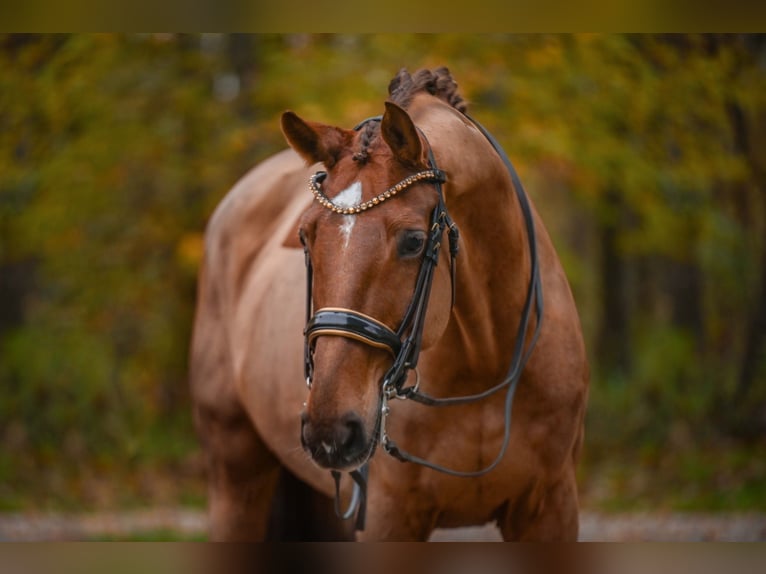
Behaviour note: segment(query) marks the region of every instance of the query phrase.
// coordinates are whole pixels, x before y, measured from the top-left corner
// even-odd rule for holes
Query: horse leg
[[[547,487],[534,486],[529,489],[522,498],[512,505],[508,505],[504,517],[497,521],[505,541],[576,541],[578,536],[579,518],[578,496],[574,470],[569,468],[559,480]]]
[[[244,411],[240,407],[229,404],[227,409],[216,409],[197,406],[195,410],[197,429],[207,455],[208,468],[210,537],[213,541],[261,540],[265,538],[272,498],[279,476],[280,465],[264,444]]]

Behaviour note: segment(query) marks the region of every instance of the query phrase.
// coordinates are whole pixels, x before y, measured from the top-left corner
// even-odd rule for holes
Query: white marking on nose
[[[357,181],[334,197],[332,201],[337,207],[347,208],[355,205],[361,202],[362,194],[362,187],[361,183]],[[344,249],[348,246],[352,230],[355,225],[356,215],[344,215],[343,222],[340,226],[340,230],[344,237]]]
[[[333,452],[333,447],[323,441],[322,440],[321,445],[327,454],[331,454],[332,450]]]

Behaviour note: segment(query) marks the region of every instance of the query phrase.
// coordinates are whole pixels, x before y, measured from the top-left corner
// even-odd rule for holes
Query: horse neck
[[[503,165],[499,171],[495,168],[485,179],[477,181],[473,189],[467,190],[449,204],[450,213],[459,226],[462,244],[456,267],[456,299],[448,334],[452,344],[460,344],[474,373],[478,367],[494,376],[506,370],[528,289],[530,272],[530,259],[524,219],[510,179]]]
[[[460,251],[456,261],[456,298],[450,323],[442,340],[442,350],[453,365],[457,357],[466,362],[465,368],[474,373],[485,373],[487,377],[498,377],[506,372],[529,284],[530,266],[529,247],[524,217],[508,170],[489,142],[478,130],[466,120],[462,128],[468,131],[460,138],[454,133],[440,135],[433,131],[426,136],[440,148],[435,149],[440,167],[447,172],[449,181],[445,186],[446,201],[449,212],[459,227],[461,240]],[[464,141],[462,148],[448,145],[450,141]]]
[[[450,321],[437,354],[454,366],[456,360],[467,362],[465,368],[474,373],[485,373],[487,377],[501,376],[507,369],[529,283],[530,259],[525,221],[507,168],[484,134],[465,116],[453,108],[428,96],[421,95],[414,99],[409,112],[432,146],[438,164],[449,176],[444,188],[447,208],[460,229],[461,244],[456,263],[456,298]]]

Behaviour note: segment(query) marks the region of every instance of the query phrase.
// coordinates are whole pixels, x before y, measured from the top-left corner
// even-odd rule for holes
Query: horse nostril
[[[341,420],[342,428],[340,445],[348,455],[353,455],[364,449],[365,443],[365,436],[362,420],[356,413],[351,412],[343,416]]]
[[[368,446],[364,424],[360,416],[350,410],[343,415],[330,421],[314,421],[305,413],[300,414],[301,423],[300,440],[302,446],[319,466],[330,468],[342,468],[360,459],[365,453]]]

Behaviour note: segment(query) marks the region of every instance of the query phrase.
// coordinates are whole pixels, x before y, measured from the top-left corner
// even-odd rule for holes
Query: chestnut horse
[[[288,111],[282,117],[282,130],[291,148],[264,161],[238,182],[217,208],[207,228],[191,354],[191,384],[196,424],[208,459],[211,538],[217,540],[299,539],[426,540],[434,529],[496,522],[505,540],[577,540],[578,504],[575,470],[581,448],[589,373],[579,318],[567,279],[545,228],[499,146],[466,113],[466,106],[446,68],[410,74],[403,70],[391,81],[384,114],[350,130],[307,121]],[[356,524],[336,518],[332,504],[336,498],[356,516]]]

